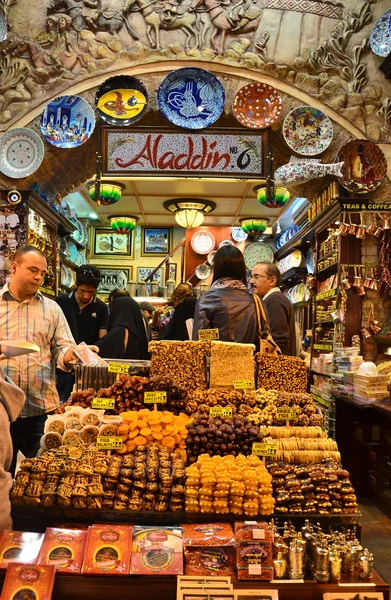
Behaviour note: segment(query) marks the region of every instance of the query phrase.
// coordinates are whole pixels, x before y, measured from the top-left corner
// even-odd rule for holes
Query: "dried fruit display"
[[[175,384],[181,388],[188,390],[199,389],[206,389],[207,385],[206,357],[210,355],[210,342],[184,341],[154,341],[149,344],[149,349],[152,355],[150,372],[151,376],[170,377]]]
[[[255,356],[258,370],[257,381],[257,388],[271,389],[289,392],[305,392],[307,388],[307,372],[305,362],[297,357],[285,356],[277,356],[257,353]]]
[[[221,416],[217,417],[211,417],[207,414],[196,414],[188,426],[188,434],[186,442],[187,446],[188,463],[194,463],[200,454],[204,454],[221,456],[228,455],[249,454],[252,450],[252,443],[260,440],[259,428],[255,426],[245,417],[237,415],[231,418]]]
[[[244,344],[229,342],[211,341],[210,372],[210,386],[213,388],[234,388],[234,381],[239,379],[251,382],[251,387],[255,389],[255,367],[254,356],[255,346],[252,344]]]
[[[274,509],[274,500],[272,496],[271,476],[260,459],[253,455],[246,457],[241,454],[236,457],[231,455],[222,457],[204,454],[198,457],[197,461],[186,469],[186,481],[185,485],[186,511],[208,513],[246,515],[252,516],[272,514]]]
[[[328,459],[321,462],[304,465],[294,465],[283,463],[272,463],[266,466],[272,476],[273,491],[276,502],[276,513],[337,514],[353,514],[357,512],[357,499],[349,478],[349,473],[336,462]]]

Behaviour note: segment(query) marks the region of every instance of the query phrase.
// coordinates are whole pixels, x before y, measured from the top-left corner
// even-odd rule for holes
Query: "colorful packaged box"
[[[235,545],[235,536],[232,527],[229,523],[211,523],[207,524],[183,524],[182,526],[184,534],[184,546],[195,546],[199,547],[204,546],[218,546]]]
[[[164,575],[183,575],[183,532],[181,528],[169,527],[153,527],[135,526],[133,533],[131,564],[130,570],[131,574]]]
[[[44,539],[38,557],[37,564],[52,565],[59,571],[78,575],[81,571],[87,537],[87,530],[47,528],[45,534]]]
[[[235,522],[234,525],[235,536],[237,542],[258,540],[260,541],[273,542],[274,538],[273,531],[269,528],[269,524],[267,522],[247,521],[241,522]]]
[[[93,526],[89,527],[88,532],[82,569],[82,574],[100,574],[120,576],[125,576],[129,574],[133,526],[118,526],[113,524],[109,525]]]
[[[225,576],[235,577],[236,556],[234,546],[223,546],[195,547],[189,546],[185,548],[185,575]]]
[[[35,564],[44,538],[44,534],[32,532],[27,532],[8,530],[4,530],[0,532],[0,569],[6,569],[10,563]]]
[[[54,566],[38,565],[30,565],[15,563],[8,566],[2,590],[2,598],[9,600],[35,599],[38,600],[51,600],[56,570]]]
[[[259,565],[263,567],[272,566],[272,543],[268,542],[242,542],[237,545],[236,550],[236,564],[238,568],[246,568],[250,565]]]

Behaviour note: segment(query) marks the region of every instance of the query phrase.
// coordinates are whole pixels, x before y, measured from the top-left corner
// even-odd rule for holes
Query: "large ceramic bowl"
[[[53,145],[60,148],[72,148],[77,147],[83,144],[89,139],[93,132],[95,125],[95,114],[93,109],[87,101],[79,96],[73,96],[60,96],[51,101],[45,108],[41,116],[40,124],[42,133],[47,141]]]
[[[98,89],[96,93],[95,100],[98,113],[102,120],[112,125],[123,126],[127,126],[140,120],[146,111],[148,102],[148,93],[143,83],[138,79],[134,77],[124,75],[120,75],[106,80]]]
[[[283,127],[283,136],[288,146],[300,155],[311,156],[319,154],[326,150],[330,144],[333,138],[333,127],[331,121],[328,116],[318,109],[310,106],[302,106],[294,109],[288,113],[284,120]]]
[[[233,114],[238,121],[243,125],[249,128],[256,129],[263,129],[269,127],[280,118],[282,111],[282,97],[276,89],[266,83],[260,82],[251,82],[240,89],[235,95],[232,106]]]
[[[342,186],[351,192],[360,194],[372,192],[378,188],[386,177],[387,169],[387,161],[381,149],[375,144],[367,140],[359,140],[355,139],[344,145],[339,151],[337,157],[336,161],[345,161],[341,170],[343,175],[339,179]]]
[[[215,122],[223,112],[225,99],[225,95],[223,87],[219,80],[211,73],[203,69],[192,67],[185,67],[171,72],[162,82],[158,91],[158,104],[163,115],[173,124],[186,129],[203,129]]]

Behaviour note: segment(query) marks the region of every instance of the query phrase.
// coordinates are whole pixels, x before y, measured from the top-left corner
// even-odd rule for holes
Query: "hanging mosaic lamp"
[[[96,181],[89,181],[86,185],[88,191],[91,198],[98,206],[101,204],[107,206],[114,204],[120,200],[122,193],[125,189],[125,185],[116,181],[106,181],[100,180],[100,188],[99,199],[96,199],[95,195],[96,193]]]
[[[250,237],[255,237],[263,234],[266,230],[269,220],[269,219],[248,218],[240,219],[240,224],[243,231]]]
[[[274,209],[279,208],[283,208],[288,202],[290,198],[290,193],[286,188],[282,187],[274,187],[274,194],[268,199],[267,190],[267,186],[263,184],[253,188],[257,196],[259,203],[268,208]]]
[[[138,217],[132,216],[109,216],[110,224],[115,233],[121,234],[128,233],[135,229],[138,221]]]

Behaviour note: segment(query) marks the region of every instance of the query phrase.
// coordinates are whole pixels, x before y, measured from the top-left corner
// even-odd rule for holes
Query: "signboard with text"
[[[166,175],[170,174],[188,177],[213,177],[258,179],[263,173],[263,138],[260,132],[245,131],[226,133],[221,131],[193,132],[178,132],[137,128],[137,130],[104,128],[103,148],[104,162],[104,175]]]

